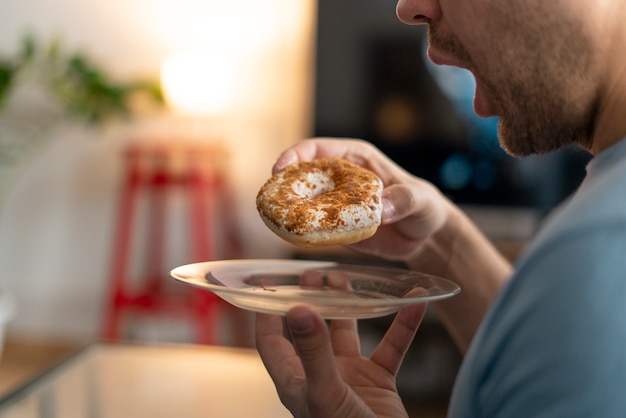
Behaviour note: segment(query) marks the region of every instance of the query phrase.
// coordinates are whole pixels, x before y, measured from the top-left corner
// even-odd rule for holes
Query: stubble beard
[[[577,144],[588,149],[591,145],[597,106],[597,80],[593,80],[595,72],[592,48],[584,36],[566,25],[561,25],[557,28],[550,27],[554,36],[546,38],[545,31],[532,30],[522,38],[514,36],[504,42],[494,42],[486,58],[476,62],[454,35],[445,33],[432,23],[427,34],[431,46],[456,58],[474,74],[491,106],[499,117],[498,134],[501,146],[506,152],[514,156],[525,156],[533,154],[546,154],[572,144]]]

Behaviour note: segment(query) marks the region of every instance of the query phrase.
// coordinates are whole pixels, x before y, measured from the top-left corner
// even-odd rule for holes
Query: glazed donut
[[[325,158],[291,165],[284,170],[275,174],[261,187],[256,200],[257,208],[262,219],[269,228],[280,237],[293,244],[304,247],[313,247],[351,244],[368,238],[374,234],[381,222],[383,182],[374,173],[349,161],[337,158]]]

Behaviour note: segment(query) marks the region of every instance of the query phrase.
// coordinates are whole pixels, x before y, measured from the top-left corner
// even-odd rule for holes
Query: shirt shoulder
[[[490,312],[464,362],[455,390],[461,396],[465,395],[465,406],[481,416],[498,417],[555,417],[622,416],[626,410],[626,334],[626,223],[591,235],[582,234],[576,240],[573,233],[567,241],[535,254],[519,270]]]
[[[626,158],[592,173],[575,196],[551,218],[516,267],[514,275],[497,298],[480,328],[464,361],[455,386],[449,416],[529,417],[552,417],[623,416],[626,409],[624,390],[626,386],[626,180]]]

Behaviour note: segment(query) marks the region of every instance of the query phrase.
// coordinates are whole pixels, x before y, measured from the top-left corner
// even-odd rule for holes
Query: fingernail
[[[293,334],[298,334],[300,335],[308,333],[313,330],[315,323],[313,315],[309,312],[304,311],[293,314],[287,316],[287,323],[290,330]]]
[[[296,162],[295,155],[294,157],[293,153],[286,152],[286,153],[280,156],[276,162],[273,168],[273,171],[276,172],[284,170],[286,167]]]
[[[383,207],[382,218],[385,219],[391,219],[396,213],[396,209],[394,205],[390,199],[382,197],[382,201]]]

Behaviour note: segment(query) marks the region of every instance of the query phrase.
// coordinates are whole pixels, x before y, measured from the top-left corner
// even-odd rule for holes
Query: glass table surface
[[[255,350],[208,346],[177,345],[94,344],[56,365],[29,382],[0,399],[0,418],[56,418],[93,417],[97,418],[144,417],[226,418],[239,417],[277,418],[292,417],[280,402],[272,382]]]

